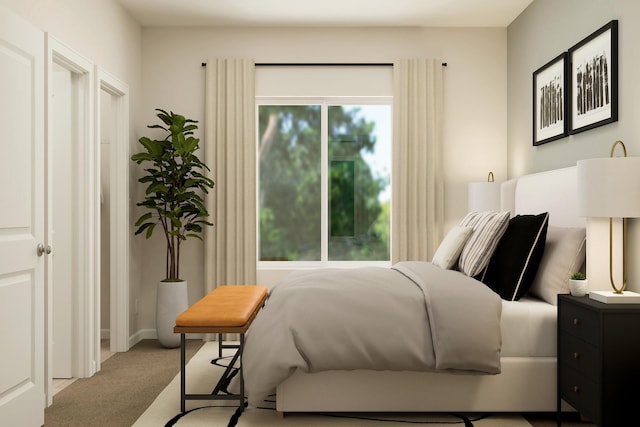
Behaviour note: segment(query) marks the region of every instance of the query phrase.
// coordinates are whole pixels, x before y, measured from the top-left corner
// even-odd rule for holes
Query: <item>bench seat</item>
[[[252,285],[248,286],[220,286],[209,293],[182,313],[176,319],[176,324],[174,328],[174,333],[244,333],[248,328],[267,298],[268,290],[266,286]]]

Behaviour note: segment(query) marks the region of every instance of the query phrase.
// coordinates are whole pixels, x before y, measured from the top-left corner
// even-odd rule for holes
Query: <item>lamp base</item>
[[[606,304],[636,304],[640,303],[640,294],[635,292],[629,291],[625,291],[621,294],[610,291],[589,291],[589,298]]]

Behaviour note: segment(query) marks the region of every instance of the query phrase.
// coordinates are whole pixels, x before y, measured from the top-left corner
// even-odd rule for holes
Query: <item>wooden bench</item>
[[[244,383],[242,368],[242,354],[244,346],[244,336],[252,322],[267,298],[268,290],[266,286],[220,286],[209,293],[177,317],[173,333],[181,333],[181,410],[184,414],[186,407],[186,400],[239,400],[240,412],[245,408]],[[186,394],[185,349],[186,333],[209,334],[219,334],[219,357],[222,357],[222,348],[237,348],[234,356],[216,385],[211,394]],[[239,359],[238,371],[240,384],[240,394],[219,394],[230,378],[234,366]],[[228,333],[240,333],[240,345],[222,345],[221,335]]]

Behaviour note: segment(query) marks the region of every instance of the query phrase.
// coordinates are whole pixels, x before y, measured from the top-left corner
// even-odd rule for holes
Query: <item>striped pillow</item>
[[[508,226],[510,216],[510,212],[497,212],[490,211],[486,212],[469,212],[459,225],[464,226],[468,226],[473,227],[473,232],[467,241],[461,253],[459,260],[459,270],[471,277],[479,275],[486,267],[501,238],[505,232]]]

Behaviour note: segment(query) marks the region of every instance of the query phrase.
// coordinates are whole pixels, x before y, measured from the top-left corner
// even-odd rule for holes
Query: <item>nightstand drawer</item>
[[[560,335],[558,355],[558,362],[562,367],[575,370],[579,372],[584,376],[596,382],[600,379],[601,359],[601,351],[595,346],[577,338],[573,335],[561,330]]]
[[[594,345],[598,345],[600,336],[600,326],[599,317],[597,313],[579,306],[571,304],[565,304],[560,312],[559,325],[560,329],[565,331]]]
[[[579,411],[582,415],[595,422],[600,420],[601,414],[600,395],[600,386],[584,377],[576,371],[567,368],[562,374],[560,381],[560,391],[563,399],[568,403]]]

